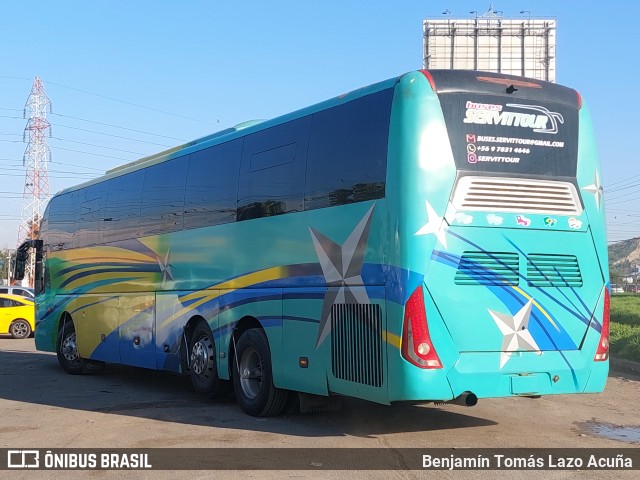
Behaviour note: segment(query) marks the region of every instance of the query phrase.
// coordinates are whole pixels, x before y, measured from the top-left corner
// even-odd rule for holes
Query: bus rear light
[[[428,81],[431,87],[434,92],[437,92],[435,82],[431,74],[426,70],[422,70],[420,71],[424,74]]]
[[[578,110],[580,110],[582,106],[582,98],[579,92],[576,90],[575,92],[577,96],[578,108]]]
[[[610,312],[610,296],[609,289],[605,287],[604,296],[604,309],[602,323],[601,333],[596,353],[594,357],[594,361],[604,361],[608,360],[609,346]]]
[[[420,285],[412,294],[407,301],[405,308],[401,352],[403,357],[412,364],[421,368],[430,369],[443,368],[442,364],[435,350],[430,337],[422,289]]]

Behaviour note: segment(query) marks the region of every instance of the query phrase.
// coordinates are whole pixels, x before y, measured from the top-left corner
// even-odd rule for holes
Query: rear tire
[[[195,391],[209,398],[218,398],[228,396],[231,391],[231,382],[218,378],[217,369],[215,344],[211,330],[205,322],[200,322],[195,328],[191,338],[189,349],[189,356],[190,374],[191,382]]]
[[[26,320],[22,319],[18,319],[11,323],[9,328],[9,332],[14,339],[23,339],[29,337],[32,331],[30,325]]]
[[[279,415],[286,406],[290,391],[277,388],[273,385],[272,367],[269,344],[265,332],[260,329],[249,329],[242,334],[237,344],[236,350],[237,365],[234,361],[233,376],[233,384],[237,400],[244,412],[250,415],[259,417]]]
[[[57,356],[58,362],[65,372],[74,375],[78,375],[83,373],[87,365],[87,360],[80,357],[77,348],[77,342],[75,329],[72,320],[67,320],[63,325],[59,333],[58,341]]]

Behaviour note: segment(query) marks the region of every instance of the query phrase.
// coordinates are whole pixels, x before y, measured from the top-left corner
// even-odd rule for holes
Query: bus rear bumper
[[[455,398],[466,392],[472,392],[479,398],[486,398],[516,396],[533,396],[555,394],[596,393],[604,389],[608,372],[608,361],[600,362],[593,362],[593,357],[575,349],[574,351],[516,352],[509,355],[501,368],[499,363],[504,361],[499,353],[485,352],[462,353],[452,369],[448,372],[447,377]]]

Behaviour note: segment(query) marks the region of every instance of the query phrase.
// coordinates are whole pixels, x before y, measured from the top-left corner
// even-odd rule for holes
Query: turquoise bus
[[[413,71],[269,121],[243,124],[109,171],[107,175],[55,194],[44,213],[38,240],[28,244],[38,251],[36,348],[56,353],[62,368],[72,374],[87,372],[107,362],[188,374],[196,391],[211,397],[234,393],[243,411],[254,416],[278,415],[296,397],[306,405],[345,395],[385,404],[403,401],[456,402],[472,406],[480,398],[602,392],[608,373],[609,295],[602,180],[589,113],[576,90],[541,81],[478,71]]]

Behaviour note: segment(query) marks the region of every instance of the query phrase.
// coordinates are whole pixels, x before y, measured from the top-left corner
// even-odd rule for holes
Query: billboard
[[[491,10],[484,15],[469,19],[455,19],[451,18],[425,19],[423,23],[423,67],[427,69],[465,69],[486,71],[523,76],[552,82],[556,82],[556,20],[536,18],[506,19]]]

